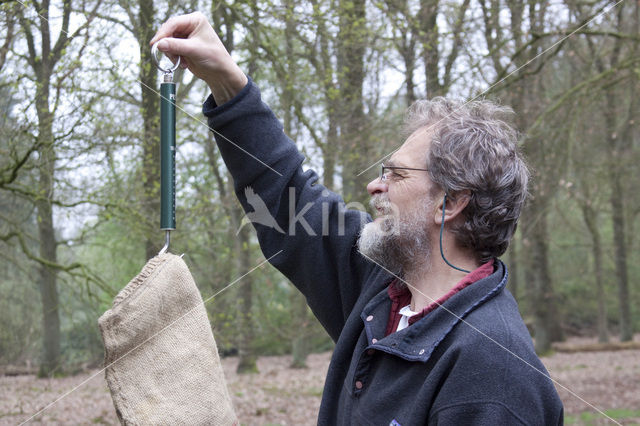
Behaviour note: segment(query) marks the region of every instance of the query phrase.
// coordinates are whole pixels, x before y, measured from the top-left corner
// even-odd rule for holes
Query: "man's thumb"
[[[169,44],[167,40],[166,39],[162,39],[158,42],[157,46],[159,50],[166,53],[169,49]]]
[[[187,54],[187,48],[185,39],[171,38],[164,38],[159,41],[157,46],[160,51],[166,54],[177,56],[182,56]]]

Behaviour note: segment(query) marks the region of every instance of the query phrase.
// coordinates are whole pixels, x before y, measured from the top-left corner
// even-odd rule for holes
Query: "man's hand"
[[[246,76],[234,61],[203,14],[199,12],[171,18],[162,25],[150,42],[152,46],[157,40],[162,40],[158,45],[158,49],[174,60],[177,56],[181,56],[181,67],[189,69],[192,73],[206,82],[210,88],[216,103],[220,105],[231,99],[244,88],[248,81]]]

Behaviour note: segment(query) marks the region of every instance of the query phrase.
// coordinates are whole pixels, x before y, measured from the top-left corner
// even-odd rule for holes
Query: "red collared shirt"
[[[442,304],[451,297],[469,285],[491,275],[494,271],[494,259],[491,260],[469,273],[454,287],[447,293],[427,306],[420,312],[410,317],[408,321],[410,325],[422,318]],[[385,336],[390,334],[396,331],[402,317],[400,310],[406,306],[410,305],[411,299],[411,293],[408,287],[402,283],[397,278],[390,283],[387,291],[392,303]]]

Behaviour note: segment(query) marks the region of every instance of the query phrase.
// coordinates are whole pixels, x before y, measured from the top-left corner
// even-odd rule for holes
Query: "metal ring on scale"
[[[157,45],[162,40],[160,40],[153,44],[151,51],[152,55],[152,58],[155,64],[158,69],[166,74],[171,73],[173,73],[179,66],[181,61],[181,57],[179,55],[176,62],[172,68],[169,68],[165,69],[160,66],[160,63],[158,57],[158,49]]]

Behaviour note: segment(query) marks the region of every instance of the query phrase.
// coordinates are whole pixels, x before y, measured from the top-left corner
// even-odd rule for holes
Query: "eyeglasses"
[[[382,162],[381,167],[380,179],[381,181],[385,181],[388,179],[388,175],[387,170],[403,170],[422,171],[428,171],[428,169],[416,168],[405,167],[399,166],[385,166]]]

